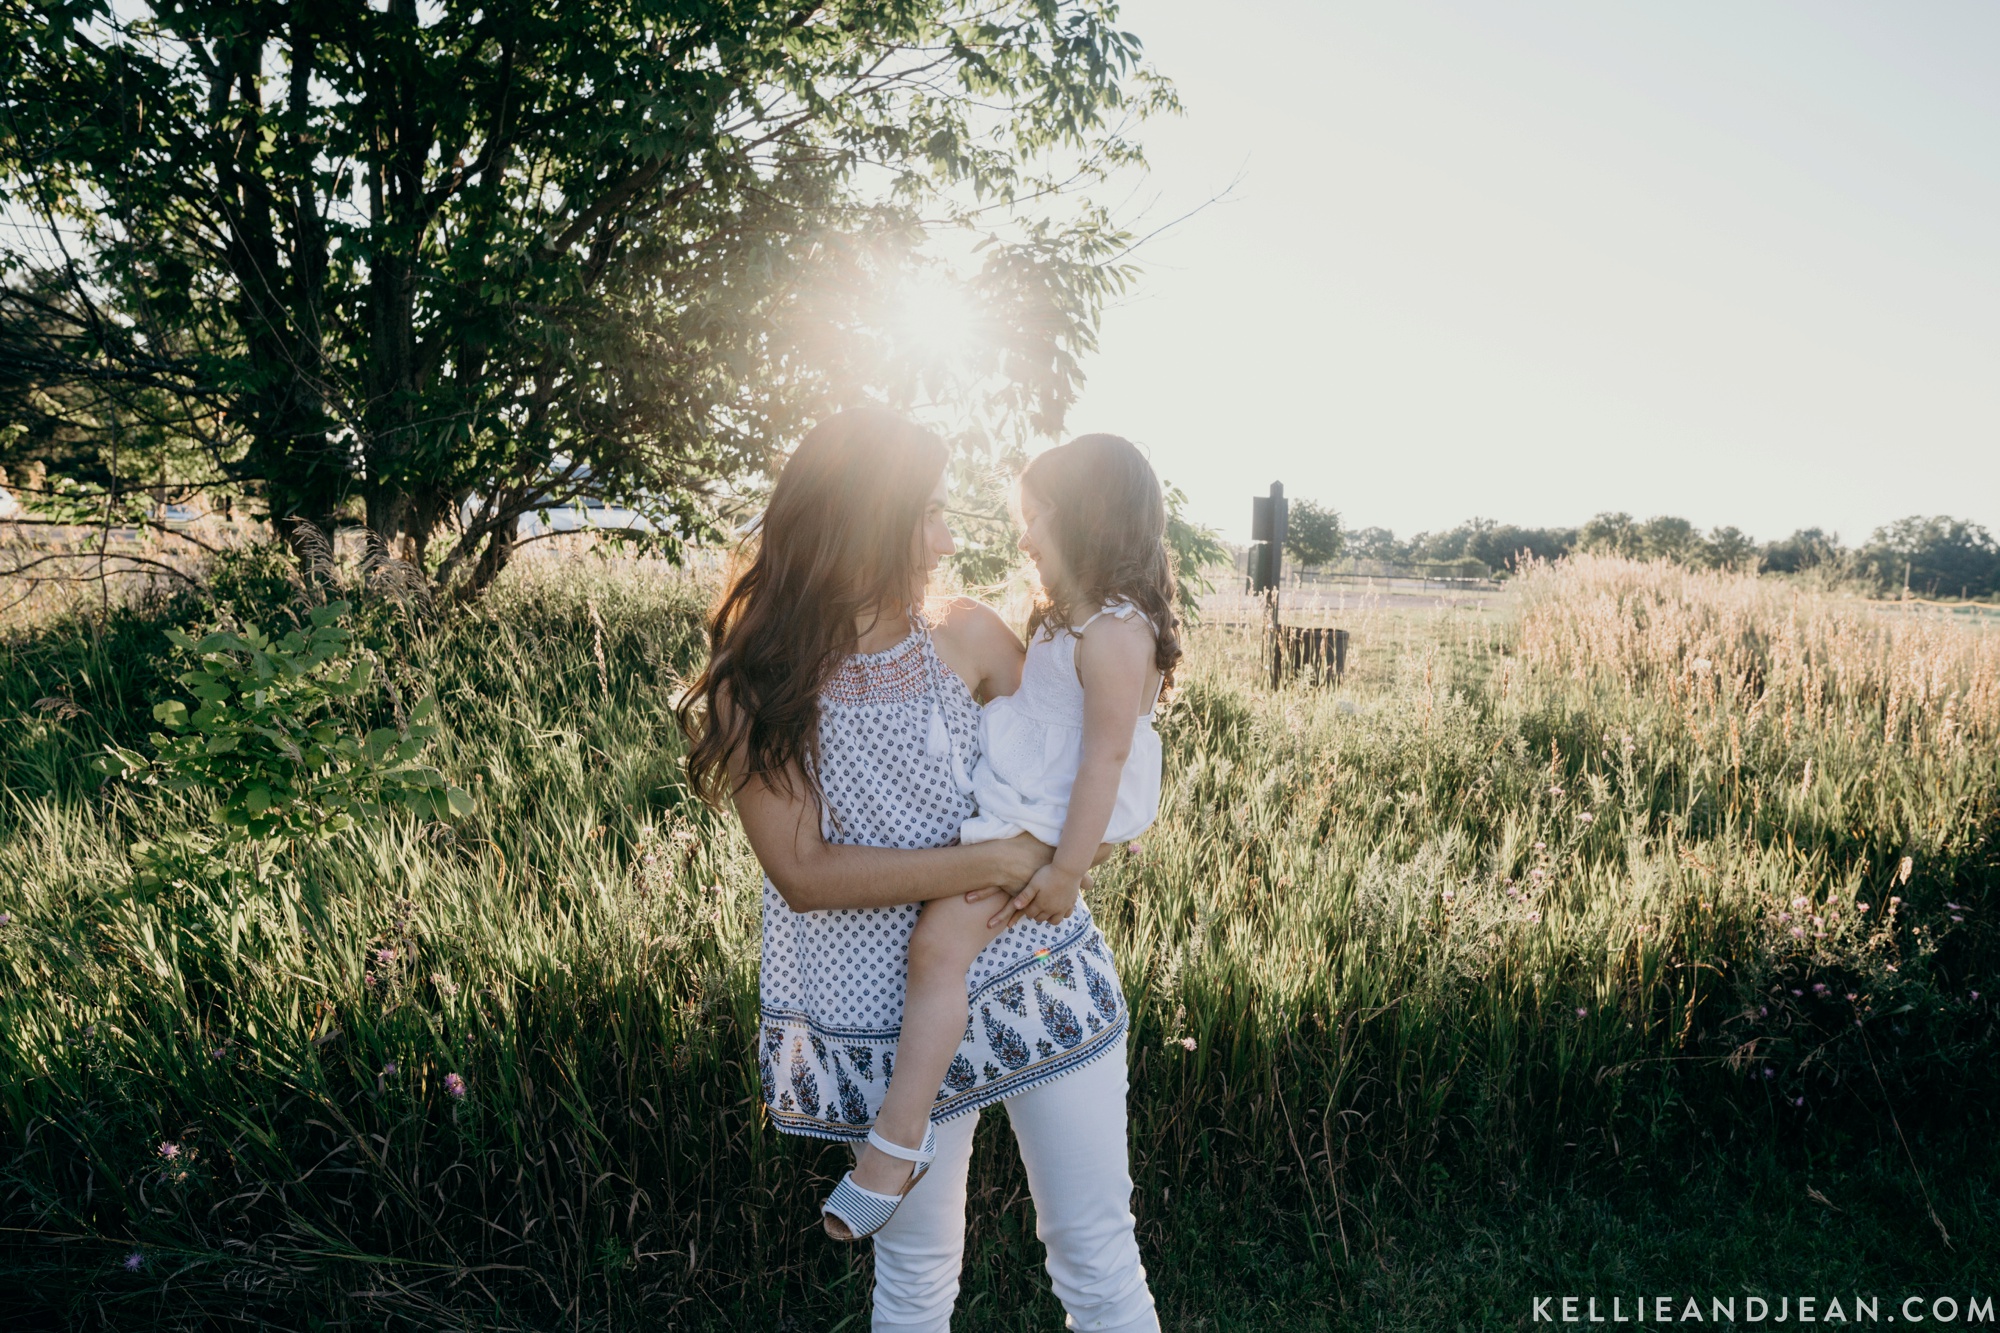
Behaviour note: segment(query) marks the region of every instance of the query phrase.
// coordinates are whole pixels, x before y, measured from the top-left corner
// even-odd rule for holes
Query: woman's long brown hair
[[[1045,627],[1064,628],[1112,601],[1128,600],[1150,619],[1156,634],[1155,665],[1169,686],[1182,650],[1174,605],[1174,575],[1165,541],[1167,516],[1161,487],[1149,463],[1135,446],[1121,436],[1090,433],[1034,457],[1020,478],[1021,489],[1052,511],[1051,529],[1064,575],[1058,587],[1045,588],[1030,615],[1030,640]]]
[[[744,780],[758,779],[790,795],[795,772],[804,775],[810,795],[817,801],[819,694],[840,662],[857,647],[857,618],[891,607],[911,605],[919,577],[915,536],[948,454],[933,434],[885,410],[843,410],[812,429],[792,453],[773,488],[770,502],[709,619],[709,662],[677,708],[677,719],[690,741],[686,772],[698,796],[717,805],[735,792],[728,777],[732,756],[742,755]]]

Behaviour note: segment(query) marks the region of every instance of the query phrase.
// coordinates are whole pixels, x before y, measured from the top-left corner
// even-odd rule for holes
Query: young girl
[[[910,941],[903,1018],[889,1087],[856,1165],[822,1206],[827,1232],[844,1241],[871,1235],[883,1227],[935,1154],[929,1114],[968,1024],[967,970],[988,944],[1018,919],[1055,923],[1070,916],[1099,844],[1129,841],[1150,826],[1158,812],[1162,751],[1152,725],[1153,708],[1181,653],[1172,607],[1173,579],[1164,540],[1166,515],[1159,482],[1137,448],[1119,436],[1087,435],[1035,457],[1020,479],[1021,545],[1038,570],[1042,592],[1029,622],[1030,641],[1019,690],[989,702],[980,717],[981,755],[970,777],[980,812],[961,827],[961,843],[993,841],[1026,832],[1055,848],[1054,859],[998,911],[960,895],[925,902]]]

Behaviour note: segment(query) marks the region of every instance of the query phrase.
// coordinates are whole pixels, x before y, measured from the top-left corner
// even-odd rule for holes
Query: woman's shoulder
[[[954,596],[934,599],[925,608],[933,638],[945,655],[973,661],[986,662],[996,655],[1018,657],[1022,651],[1021,641],[993,607],[970,597]]]

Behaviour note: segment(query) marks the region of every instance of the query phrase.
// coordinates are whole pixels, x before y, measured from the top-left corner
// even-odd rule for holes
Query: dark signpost
[[[1267,605],[1271,685],[1277,688],[1286,672],[1309,671],[1317,684],[1343,674],[1350,633],[1344,629],[1285,627],[1280,619],[1280,591],[1283,569],[1283,550],[1287,531],[1288,507],[1282,483],[1273,482],[1268,496],[1253,497],[1252,540],[1248,562],[1251,591],[1264,597]]]
[[[1282,556],[1287,527],[1288,507],[1282,483],[1273,482],[1268,497],[1254,497],[1251,537],[1250,572],[1253,592],[1268,595],[1275,615],[1278,590],[1282,574]]]

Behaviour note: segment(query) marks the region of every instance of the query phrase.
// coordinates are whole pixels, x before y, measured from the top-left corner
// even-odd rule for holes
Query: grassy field
[[[1525,1325],[1534,1296],[1692,1294],[1990,1294],[2000,1275],[1995,994],[2000,991],[2000,631],[1803,592],[1773,581],[1585,558],[1525,575],[1496,610],[1355,614],[1356,669],[1339,689],[1260,689],[1252,638],[1200,629],[1167,716],[1168,798],[1160,825],[1093,890],[1133,1006],[1133,1146],[1142,1242],[1169,1329],[1460,1328]],[[823,1241],[812,1213],[843,1152],[777,1136],[760,1118],[754,1059],[758,874],[732,826],[686,801],[669,705],[699,646],[700,586],[654,565],[526,562],[475,611],[425,620],[370,600],[357,625],[400,700],[435,691],[447,723],[438,762],[480,800],[470,818],[298,845],[261,881],[199,873],[138,885],[130,847],[206,820],[198,801],[99,780],[85,762],[107,742],[142,744],[154,701],[175,695],[164,627],[285,623],[285,584],[239,557],[197,598],[42,624],[0,648],[0,1131],[0,1323],[8,1327],[865,1328],[867,1257]],[[1024,1184],[996,1114],[980,1132],[962,1328],[1055,1328]]]

